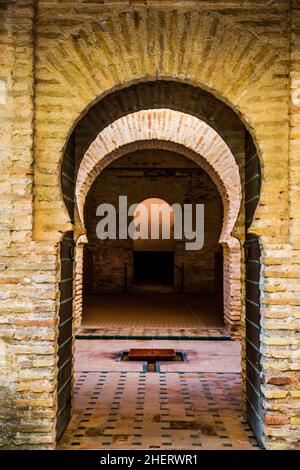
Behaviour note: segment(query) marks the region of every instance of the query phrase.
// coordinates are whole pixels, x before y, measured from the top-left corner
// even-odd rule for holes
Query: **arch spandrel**
[[[53,172],[57,174],[58,180],[65,144],[72,131],[91,106],[108,94],[130,84],[157,79],[179,81],[204,89],[231,107],[241,118],[251,132],[258,147],[263,169],[267,175],[274,162],[274,152],[282,154],[282,164],[278,176],[277,186],[284,191],[287,187],[287,128],[283,127],[283,115],[287,114],[287,104],[283,102],[279,109],[277,100],[268,99],[268,110],[269,122],[268,131],[264,132],[266,117],[262,120],[261,111],[255,102],[260,102],[264,107],[266,88],[269,99],[273,92],[278,95],[278,84],[275,73],[282,73],[282,66],[277,56],[277,51],[262,38],[258,37],[247,27],[229,23],[224,15],[195,10],[188,15],[188,29],[186,25],[187,16],[185,11],[165,8],[163,14],[166,27],[162,28],[160,14],[158,10],[138,8],[112,15],[108,7],[104,12],[99,5],[100,21],[87,18],[84,32],[73,26],[66,27],[59,38],[44,40],[42,50],[37,52],[37,74],[40,79],[36,89],[36,117],[35,154],[36,163],[35,170],[35,238],[53,239],[57,232],[65,229],[65,225],[69,220],[58,185],[53,184]],[[284,221],[287,205],[287,197],[271,194],[269,188],[262,184],[262,195],[279,219]],[[258,204],[256,219],[261,235],[264,229],[258,219],[266,217]],[[51,160],[51,171],[42,169],[39,162]],[[47,197],[52,203],[52,208],[45,210],[44,194],[47,188]],[[51,96],[51,101],[46,114],[42,104],[47,96]],[[276,137],[276,149],[270,143],[270,134]],[[49,216],[57,222],[49,225]],[[278,227],[279,238],[285,233]],[[100,27],[104,20],[106,27]],[[170,29],[167,25],[177,25]],[[136,16],[138,12],[139,21],[135,20]],[[221,54],[222,47],[226,53]],[[283,89],[287,84],[281,83]],[[57,135],[58,124],[60,131]]]

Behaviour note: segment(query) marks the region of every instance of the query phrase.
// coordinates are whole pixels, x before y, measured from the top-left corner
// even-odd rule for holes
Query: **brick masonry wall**
[[[277,173],[270,175],[275,186],[263,186],[262,204],[258,209],[259,216],[256,223],[258,233],[271,236],[263,220],[265,197],[269,194],[268,202],[272,207],[271,211],[281,223],[276,228],[277,239],[286,237],[287,231],[284,222],[288,200],[284,189],[287,184],[286,159],[288,128],[286,95],[288,83],[286,73],[287,62],[281,59],[288,51],[287,22],[285,18],[288,3],[283,1],[275,5],[270,20],[270,11],[262,0],[257,3],[257,8],[253,10],[251,2],[240,8],[233,8],[230,2],[211,3],[209,15],[206,3],[189,2],[189,11],[178,1],[178,10],[170,10],[170,2],[160,2],[161,12],[156,8],[148,9],[135,7],[135,12],[123,10],[127,2],[100,5],[96,2],[83,6],[75,1],[72,11],[69,4],[51,5],[40,2],[38,12],[37,31],[39,47],[37,53],[37,122],[36,149],[40,164],[52,154],[51,165],[55,164],[54,157],[60,159],[62,149],[72,126],[96,98],[100,98],[109,90],[119,88],[122,84],[144,79],[171,77],[184,77],[185,81],[197,85],[209,83],[209,87],[218,97],[222,97],[236,109],[250,128],[254,129],[263,163],[270,161],[270,166],[264,164],[265,177],[272,166],[273,152],[282,156],[282,162],[277,158]],[[63,207],[58,204],[60,197],[56,182],[46,178],[47,169],[39,164],[36,168],[37,174],[43,181],[36,186],[36,221],[35,228],[37,236],[44,238],[53,231],[53,227],[44,221],[41,206],[46,189],[56,206],[44,212],[44,216],[53,215],[57,224],[67,222],[67,215]],[[269,125],[265,126],[264,106],[268,107]],[[155,2],[149,2],[149,6],[156,7]],[[55,95],[58,86],[61,92]],[[209,43],[209,47],[205,49],[204,45]],[[48,101],[51,95],[51,107]],[[259,66],[252,65],[257,61]],[[69,64],[66,70],[64,63]]]
[[[262,301],[262,359],[264,382],[264,442],[268,449],[289,448],[298,449],[300,440],[299,292],[299,128],[298,107],[291,103],[299,73],[299,2],[284,0],[268,4],[263,0],[241,2],[237,1],[146,1],[145,6],[138,1],[98,2],[51,2],[27,0],[0,1],[1,30],[0,35],[1,61],[0,86],[6,88],[6,98],[0,100],[1,128],[1,240],[1,296],[0,357],[2,374],[0,388],[1,446],[7,448],[55,448],[56,377],[58,276],[58,241],[70,225],[60,190],[60,167],[64,146],[71,131],[90,105],[111,91],[137,81],[165,78],[180,80],[207,89],[234,109],[252,133],[260,155],[263,176],[261,196],[252,229],[261,237],[263,270],[261,283]]]
[[[7,448],[42,447],[53,447],[54,436],[53,425],[55,417],[56,327],[57,323],[55,301],[57,294],[58,267],[57,262],[57,245],[35,242],[32,235],[33,211],[33,128],[34,111],[33,98],[34,94],[33,21],[34,14],[32,1],[19,1],[17,6],[14,2],[0,2],[1,26],[1,74],[0,78],[2,85],[0,110],[1,120],[0,145],[1,151],[1,262],[0,351],[1,374],[0,383],[0,446]]]
[[[174,290],[180,290],[181,276],[181,263],[185,265],[185,275],[184,290],[189,293],[202,293],[213,294],[215,287],[215,254],[220,248],[218,242],[220,237],[222,224],[222,203],[218,191],[206,173],[193,162],[182,157],[167,151],[153,149],[135,152],[127,157],[120,158],[104,170],[95,181],[87,197],[85,208],[85,225],[89,242],[85,247],[93,254],[93,265],[85,268],[93,271],[92,293],[115,292],[124,292],[124,263],[127,263],[128,273],[128,289],[132,290],[134,282],[133,277],[133,240],[99,240],[96,235],[96,226],[100,219],[96,214],[96,209],[99,204],[109,203],[118,209],[118,196],[123,195],[128,195],[128,206],[134,203],[138,203],[149,197],[157,197],[167,201],[171,205],[175,203],[182,205],[186,203],[194,204],[201,203],[205,205],[205,242],[202,251],[185,251],[184,246],[184,241],[175,241],[174,246],[175,265],[174,272]],[[172,166],[176,171],[175,175]],[[117,218],[119,213],[117,209]]]
[[[299,164],[300,134],[300,58],[299,54],[300,42],[300,13],[299,2],[295,0],[291,2],[292,7],[289,12],[289,81],[290,93],[288,97],[290,110],[289,119],[290,126],[289,133],[289,187],[288,191],[289,199],[289,218],[287,244],[269,244],[265,246],[263,260],[265,284],[265,299],[262,311],[262,343],[264,375],[263,379],[264,383],[263,387],[265,414],[264,418],[266,438],[270,449],[289,448],[300,449],[300,346],[299,334],[300,326],[299,320],[300,316],[300,250],[300,217],[299,210],[300,192],[300,168]]]

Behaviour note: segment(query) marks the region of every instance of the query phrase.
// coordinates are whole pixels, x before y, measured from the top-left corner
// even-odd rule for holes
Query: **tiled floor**
[[[73,417],[59,444],[59,449],[221,449],[258,449],[257,443],[241,414],[241,381],[239,367],[240,346],[237,342],[153,341],[117,341],[79,340],[77,345]],[[116,362],[115,354],[121,350],[127,350],[131,347],[166,347],[166,344],[178,350],[186,350],[188,361],[180,363],[161,364],[160,372],[148,373],[143,371],[143,364],[139,362]]]
[[[126,294],[112,295],[107,294],[95,296],[85,296],[82,323],[82,328],[77,331],[77,336],[88,336],[104,338],[116,337],[121,338],[167,338],[171,337],[182,338],[229,338],[229,334],[224,325],[220,308],[220,301],[212,296],[173,294]]]

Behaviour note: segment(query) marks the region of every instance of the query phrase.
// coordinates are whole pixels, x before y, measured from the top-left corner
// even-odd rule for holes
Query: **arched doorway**
[[[137,235],[133,241],[134,277],[136,283],[153,283],[173,285],[174,281],[174,210],[165,200],[153,197],[144,200],[140,202],[134,212],[133,219],[137,231]]]
[[[166,310],[166,295],[159,298],[159,294],[181,294],[200,296],[211,308],[207,324],[223,329],[223,297],[216,297],[216,280],[215,257],[221,246],[219,242],[222,225],[222,201],[216,186],[207,173],[190,159],[173,151],[160,148],[161,143],[156,141],[156,147],[136,150],[118,158],[103,169],[92,184],[85,201],[84,220],[88,241],[84,246],[84,251],[89,262],[83,264],[83,278],[94,279],[92,288],[87,290],[83,284],[85,307],[81,324],[82,329],[93,327],[112,329],[113,324],[109,312],[119,318],[118,328],[125,329],[128,312],[125,307],[129,300],[123,297],[118,304],[117,299],[120,294],[129,293],[133,302],[134,298],[132,294],[157,294],[156,302],[163,301]],[[99,240],[97,236],[97,225],[100,219],[96,216],[98,206],[103,202],[116,210],[116,232],[119,233],[119,221],[123,219],[119,197],[126,199],[125,203],[128,210],[127,225],[135,227],[135,217],[141,200],[155,203],[142,211],[142,220],[140,229],[143,239],[132,239],[133,232],[129,237]],[[187,250],[185,238],[185,229],[191,230],[188,214],[185,221],[184,210],[200,204],[205,205],[206,215],[204,231],[205,244],[201,249]],[[177,325],[184,329],[188,327],[202,328],[204,320],[204,312],[197,307],[197,313],[193,323],[191,319],[191,312],[186,311],[187,319],[178,310],[177,321],[171,322],[167,323],[167,313],[158,319],[155,311],[149,312],[152,322],[149,317],[143,317],[143,326],[152,329],[159,328],[160,334],[168,327],[172,329]],[[140,295],[132,305],[134,311],[143,311],[144,306]],[[147,221],[152,208],[154,213],[154,235]],[[179,207],[179,212],[175,219],[175,237],[172,229],[174,213]],[[110,297],[103,294],[110,294],[114,307],[106,305]],[[148,198],[154,194],[159,194],[160,198]],[[131,335],[139,335],[134,327]],[[191,223],[197,221],[193,213]],[[131,318],[131,326],[135,325],[135,319]],[[164,221],[165,225],[163,234],[161,225]],[[81,295],[81,286],[76,294]],[[183,299],[177,299],[182,305]],[[137,274],[136,268],[141,269]],[[104,310],[104,304],[108,310]]]
[[[247,344],[246,353],[246,369],[247,397],[248,417],[253,429],[257,433],[257,437],[260,438],[261,407],[260,388],[260,371],[258,366],[260,357],[259,338],[258,332],[260,328],[259,323],[259,276],[260,272],[259,267],[259,246],[257,240],[254,242],[248,239],[249,243],[254,243],[250,246],[256,247],[249,258],[249,248],[246,257],[246,269],[248,273],[254,263],[256,265],[254,277],[247,277],[247,286],[251,283],[251,292],[249,292],[249,287],[246,287],[246,295],[250,294],[246,299],[245,315],[246,317],[246,340]],[[74,213],[74,185],[70,180],[69,173],[66,169],[66,165],[75,166],[70,163],[75,161],[75,165],[78,169],[81,153],[87,149],[87,144],[80,141],[80,145],[76,149],[76,138],[80,140],[85,131],[86,122],[81,128],[82,121],[87,118],[83,118],[78,127],[74,132],[73,136],[70,140],[67,149],[67,159],[63,161],[62,176],[62,184],[65,201],[72,217]],[[250,227],[258,199],[259,190],[260,174],[258,177],[253,174],[253,166],[249,163],[247,166],[247,155],[249,155],[249,160],[259,166],[258,158],[250,136],[248,134],[244,156],[246,160],[245,169],[245,192],[246,196],[245,203],[245,211],[250,217],[244,221],[246,229]],[[242,124],[229,108],[221,104],[230,115],[233,121],[236,126],[237,134],[245,136],[245,132]],[[259,183],[254,190],[256,192],[252,194],[250,188],[248,191],[247,187],[251,182],[253,177]],[[218,101],[208,93],[200,92],[199,97],[205,95],[205,99],[211,100],[211,102]],[[251,308],[255,302],[255,313],[256,323],[249,317]],[[217,123],[221,125],[218,131],[226,137],[226,124],[222,123]],[[70,394],[66,392],[63,407],[67,409],[66,404],[70,402]],[[240,220],[238,237],[243,241],[243,228]],[[250,351],[254,343],[255,357],[253,358]],[[155,82],[152,86],[159,90],[160,84]],[[65,304],[63,295],[61,298],[61,310]],[[255,331],[255,343],[249,338]],[[100,123],[104,128],[111,119],[111,115],[106,123]],[[65,364],[63,353],[61,351],[61,363]],[[147,105],[143,104],[140,109],[147,109]],[[224,269],[224,278],[227,274],[225,264]],[[243,162],[240,161],[238,166],[243,167]],[[247,195],[250,191],[251,198],[247,199]],[[61,409],[58,416],[63,416]],[[125,115],[130,111],[127,107]],[[163,102],[166,98],[164,94],[162,100]],[[228,135],[226,141],[231,141]],[[196,112],[189,110],[192,115]],[[180,106],[184,107],[183,100]],[[154,107],[158,107],[158,104],[152,105]],[[185,87],[190,91],[190,86]],[[97,112],[93,107],[93,113]],[[63,320],[62,326],[66,325]],[[245,137],[242,142],[245,144]],[[230,281],[227,287],[230,288]],[[151,86],[146,83],[146,87]],[[251,206],[251,210],[246,208]],[[66,280],[62,277],[62,282]],[[140,83],[139,87],[144,86]],[[226,297],[230,298],[230,294]],[[121,93],[125,92],[122,89]],[[111,95],[110,98],[115,98]],[[118,95],[117,99],[121,98]],[[248,248],[248,243],[245,244]],[[174,107],[174,103],[171,103]]]

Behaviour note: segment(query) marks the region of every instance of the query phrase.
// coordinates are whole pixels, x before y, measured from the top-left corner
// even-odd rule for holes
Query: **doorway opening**
[[[162,199],[153,197],[146,199],[138,204],[134,214],[133,219],[137,227],[142,226],[148,227],[143,239],[140,232],[137,237],[133,242],[133,258],[134,282],[141,284],[161,284],[174,285],[174,279],[174,212],[170,205]],[[155,213],[155,209],[158,209],[158,217],[156,222]]]
[[[201,134],[203,142],[211,135],[229,143],[222,155],[230,154],[237,168],[235,175],[245,181],[242,210],[238,212],[237,185],[229,187],[226,172],[212,166],[221,161],[204,155],[209,146],[202,148],[203,155],[191,158],[187,168],[178,167],[178,161],[186,153],[193,156],[196,149],[182,150],[191,140],[176,140],[181,134],[177,129],[173,137],[178,151],[167,147],[151,134],[152,141],[140,149],[112,150],[100,171],[91,167],[88,177],[90,184],[88,190],[77,193],[78,212],[84,210],[84,220],[91,220],[95,212],[93,205],[100,202],[95,196],[98,181],[102,191],[107,177],[113,195],[120,195],[110,177],[115,171],[118,182],[123,181],[129,190],[138,187],[131,181],[140,180],[142,184],[135,201],[142,201],[155,195],[171,203],[169,188],[178,196],[178,192],[171,179],[186,184],[182,200],[187,203],[202,180],[214,188],[212,192],[206,191],[207,204],[220,204],[209,212],[208,221],[213,228],[207,239],[213,245],[207,256],[200,252],[196,261],[179,246],[170,251],[173,255],[173,266],[167,258],[164,263],[173,274],[166,284],[170,292],[151,292],[139,291],[139,284],[161,283],[168,277],[158,272],[154,255],[150,260],[138,254],[151,251],[135,249],[132,240],[121,240],[124,245],[121,249],[118,240],[105,240],[101,248],[90,235],[96,230],[89,231],[86,224],[88,244],[80,248],[83,258],[84,295],[83,320],[90,298],[101,300],[93,306],[96,317],[101,309],[106,311],[107,326],[87,324],[77,330],[75,373],[77,394],[89,394],[91,400],[80,408],[79,415],[98,413],[97,389],[103,390],[104,400],[114,415],[105,416],[105,422],[101,426],[92,424],[74,426],[74,420],[59,443],[62,448],[75,445],[85,448],[91,444],[88,438],[101,435],[101,446],[131,448],[137,445],[159,448],[179,445],[177,430],[186,430],[185,437],[191,449],[193,444],[190,430],[198,431],[195,448],[208,446],[209,436],[217,436],[216,449],[220,445],[218,423],[211,421],[214,414],[220,415],[223,390],[230,389],[226,400],[242,439],[241,449],[257,445],[253,436],[249,442],[249,427],[242,417],[241,393],[240,342],[227,339],[240,337],[242,277],[241,260],[241,247],[246,241],[245,276],[245,298],[246,336],[241,340],[246,353],[245,372],[247,420],[260,443],[261,435],[260,346],[260,296],[259,292],[260,258],[259,240],[248,232],[259,197],[260,185],[259,159],[252,139],[235,113],[209,93],[186,85],[160,81],[128,86],[132,108],[120,109],[120,116],[137,113],[139,108],[147,112],[171,114],[185,109],[191,121],[201,114],[199,118],[217,128],[216,136],[205,131]],[[177,364],[163,364],[159,376],[160,388],[155,383],[139,365],[132,364],[125,371],[121,363],[113,371],[111,361],[120,342],[130,340],[130,347],[141,347],[134,341],[141,341],[144,347],[165,346],[161,342],[185,341],[185,345],[177,345],[187,351],[191,362],[183,362],[179,369]],[[65,365],[71,355],[65,352],[64,325],[73,318],[72,306],[62,288],[60,304],[60,328],[59,347],[60,369],[58,393],[61,397],[58,415],[58,440],[68,424],[72,390],[63,386],[67,379],[71,384],[72,374]],[[73,221],[74,205],[70,200],[75,191],[66,177],[70,172],[70,154],[78,167],[93,139],[85,126],[89,123],[84,116],[67,144],[68,159],[63,161],[62,180],[63,193]],[[169,403],[160,398],[157,402],[160,411],[139,396],[140,387],[157,392],[180,389],[182,393],[183,419],[178,420],[170,411],[177,398],[171,394]],[[219,328],[196,328],[195,323],[199,318],[198,311],[205,312],[211,321],[213,309],[208,297],[218,304],[218,316],[230,331],[227,335],[213,335],[210,331]],[[143,432],[134,433],[133,429],[142,428],[151,415],[152,431],[159,425],[159,436],[166,430],[167,440],[145,444],[149,436]],[[128,404],[127,384],[133,382],[137,401],[126,408],[125,416],[120,408],[123,403],[116,390],[121,387]],[[132,325],[128,325],[128,335],[116,322],[121,322],[127,309],[134,317],[141,334],[132,335]],[[118,169],[123,157],[131,164],[138,157],[132,153],[146,150],[154,155],[151,166],[145,155],[129,170],[128,164]],[[123,89],[103,99],[107,109],[115,102],[120,103],[128,91]],[[162,162],[161,152],[173,153],[172,164],[167,167],[152,164],[156,157]],[[161,336],[160,328],[148,322],[156,316],[157,321],[168,318],[174,326],[166,325]],[[94,138],[119,118],[115,114],[93,132]],[[155,106],[151,100],[153,88],[158,92]],[[209,115],[205,115],[203,103],[209,103]],[[102,109],[98,102],[93,108],[93,114]],[[183,133],[196,127],[184,125]],[[119,310],[113,302],[117,296],[118,289]],[[124,426],[122,437],[117,431],[119,426]],[[180,414],[178,399],[174,412]],[[154,186],[146,191],[145,181]],[[84,431],[73,435],[71,428]],[[189,322],[189,327],[182,327],[182,320]],[[137,97],[145,95],[143,105]],[[162,88],[171,92],[167,94],[160,92]],[[176,96],[175,101],[169,101],[169,96]],[[66,280],[62,270],[61,283]],[[93,271],[85,277],[86,269]],[[156,183],[163,179],[169,183]],[[85,134],[87,141],[83,143],[82,138]],[[76,287],[74,298],[78,301]],[[99,407],[105,404],[99,399]],[[238,398],[231,402],[232,395]],[[190,336],[185,334],[188,328]]]
[[[154,284],[161,285],[159,284],[173,285],[174,281],[174,252],[170,251],[145,251],[139,250],[133,252],[134,262],[134,279],[135,283],[144,284]]]
[[[185,331],[189,337],[197,334],[191,330],[203,330],[206,337],[212,329],[217,336],[230,336],[225,330],[223,314],[223,299],[220,293],[220,266],[215,263],[216,253],[223,250],[219,242],[222,225],[222,201],[217,189],[205,171],[189,159],[177,153],[157,148],[134,151],[107,166],[95,180],[87,196],[85,206],[85,224],[88,242],[84,246],[83,278],[87,278],[83,288],[83,308],[80,334],[84,335],[85,330],[93,328],[113,336],[118,328],[120,336],[136,336],[141,336],[142,327],[148,330],[147,335],[162,336],[169,334],[180,336],[179,330]],[[184,238],[174,239],[174,203],[184,207],[189,201],[191,206],[201,202],[205,206],[206,214],[204,233],[205,243],[201,250],[186,250]],[[98,221],[97,208],[102,201],[116,208],[116,221],[120,220],[121,210],[118,205],[119,197],[126,194],[128,208],[136,204],[132,219],[128,216],[128,223],[135,227],[136,234],[135,238],[98,239],[96,229]],[[152,197],[159,190],[160,197]],[[92,285],[85,287],[92,279]]]

